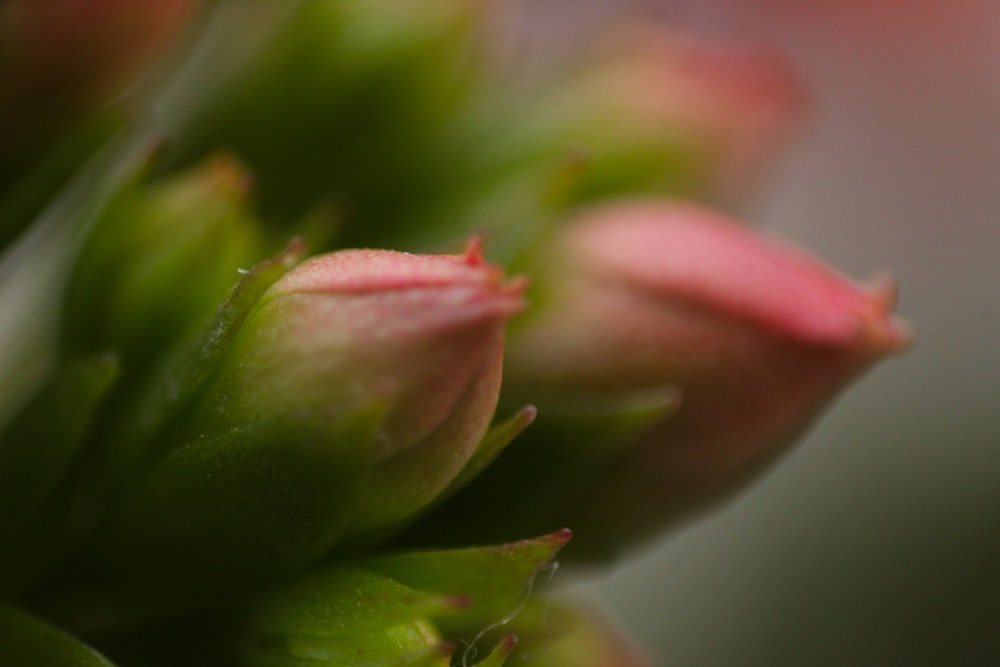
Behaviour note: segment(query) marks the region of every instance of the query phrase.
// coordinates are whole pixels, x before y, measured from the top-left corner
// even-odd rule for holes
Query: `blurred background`
[[[901,285],[901,314],[917,326],[917,346],[905,357],[888,360],[840,399],[791,454],[736,502],[660,541],[601,580],[596,589],[664,665],[704,667],[743,665],[1000,665],[1000,150],[1000,4],[989,0],[647,0],[643,2],[531,0],[525,27],[550,48],[567,49],[614,14],[632,13],[681,28],[777,46],[789,55],[813,101],[813,117],[749,215],[753,223],[795,240],[860,279],[889,267]]]

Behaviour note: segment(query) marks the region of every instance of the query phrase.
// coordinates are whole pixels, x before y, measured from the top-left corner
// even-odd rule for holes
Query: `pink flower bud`
[[[761,237],[757,232],[706,209],[680,203],[641,201],[609,205],[585,214],[560,233],[539,262],[540,311],[513,329],[507,363],[508,382],[520,391],[619,393],[673,384],[682,392],[678,413],[662,421],[604,472],[604,478],[586,497],[570,524],[582,542],[629,539],[681,512],[729,492],[774,459],[846,383],[883,356],[906,347],[910,339],[908,326],[890,315],[896,294],[890,280],[880,279],[867,286],[857,286],[791,245]]]
[[[323,558],[334,545],[372,540],[429,505],[462,471],[483,439],[492,420],[500,387],[504,331],[507,318],[523,309],[521,281],[505,281],[499,269],[485,263],[475,245],[463,256],[422,256],[382,250],[348,250],[314,258],[291,270],[265,291],[241,325],[217,371],[167,445],[167,450],[150,468],[95,552],[94,561],[111,564],[112,576],[140,581],[165,581],[176,587],[239,588],[251,583],[285,577]]]
[[[244,391],[239,400],[245,411],[280,411],[320,421],[335,419],[338,411],[355,409],[371,401],[391,403],[378,438],[375,467],[358,503],[363,509],[350,519],[349,533],[384,526],[416,512],[440,493],[468,461],[492,421],[500,388],[504,331],[508,317],[523,309],[523,281],[505,282],[501,270],[485,263],[475,243],[465,256],[425,256],[377,250],[346,251],[320,257],[302,265],[271,288],[250,325],[251,335],[236,342]]]
[[[348,250],[311,259],[279,279],[265,294],[238,334],[226,363],[204,402],[207,421],[226,425],[254,421],[285,420],[319,434],[335,432],[345,420],[375,408],[379,415],[374,441],[362,444],[361,458],[373,466],[343,531],[353,533],[386,526],[413,514],[436,497],[465,465],[492,421],[500,387],[504,331],[507,318],[523,309],[523,281],[505,281],[501,269],[485,263],[475,243],[464,256],[426,256],[379,250]]]

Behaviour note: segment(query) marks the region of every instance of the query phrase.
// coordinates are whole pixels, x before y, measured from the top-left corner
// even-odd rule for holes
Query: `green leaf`
[[[80,353],[114,349],[122,356],[126,373],[147,369],[174,340],[210,317],[238,279],[237,269],[253,262],[264,254],[260,226],[248,208],[250,178],[243,166],[229,156],[217,153],[201,164],[166,181],[150,183],[147,174],[152,158],[137,162],[94,214],[66,285],[60,331],[62,348]]]
[[[82,166],[116,135],[126,129],[133,116],[133,110],[119,104],[106,108],[80,125],[53,145],[35,153],[28,163],[14,164],[20,156],[0,155],[0,251],[29,226],[51,200]]]
[[[411,527],[400,540],[407,544],[494,542],[512,539],[519,535],[550,531],[565,525],[575,504],[601,476],[618,455],[654,424],[668,417],[679,404],[679,392],[671,386],[610,396],[583,393],[536,396],[539,412],[531,428],[526,430],[485,470],[451,498]],[[517,402],[520,396],[501,399],[507,403]]]
[[[59,543],[61,538],[46,520],[46,512],[53,511],[52,502],[66,482],[69,471],[90,434],[100,404],[118,377],[118,360],[109,354],[66,361],[40,393],[20,411],[0,435],[0,543],[19,546],[15,549],[0,549],[0,590],[20,589],[28,585],[35,575],[62,552]]]
[[[370,632],[410,621],[450,614],[467,603],[464,599],[415,590],[385,576],[347,566],[328,566],[299,577],[290,583],[255,598],[249,615],[248,629],[262,634],[299,635],[315,637],[337,637],[362,632]]]

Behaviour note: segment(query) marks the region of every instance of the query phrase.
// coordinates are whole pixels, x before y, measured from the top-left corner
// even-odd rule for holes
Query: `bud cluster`
[[[497,667],[505,665],[644,666],[651,662],[589,605],[550,595],[557,554],[567,563],[605,560],[742,488],[781,454],[849,381],[911,340],[907,326],[892,315],[896,290],[886,277],[858,285],[787,242],[770,239],[718,209],[740,198],[802,116],[804,96],[785,62],[766,50],[712,44],[654,28],[624,29],[589,55],[534,84],[517,84],[489,39],[489,11],[469,0],[357,0],[245,3],[154,2],[142,12],[125,2],[96,2],[85,19],[76,4],[28,0],[0,8],[0,54],[0,118],[24,132],[0,161],[0,245],[40,219],[32,233],[59,235],[66,249],[45,378],[9,407],[0,429],[0,664],[140,667],[159,665]],[[174,43],[175,64],[162,91],[155,85],[131,102],[154,110],[152,123],[122,124],[110,102]]]

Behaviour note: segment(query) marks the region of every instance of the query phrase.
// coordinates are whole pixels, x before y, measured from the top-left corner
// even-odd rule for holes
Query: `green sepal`
[[[394,579],[414,589],[469,599],[469,606],[434,620],[447,638],[457,642],[470,642],[485,629],[505,622],[514,615],[530,596],[541,572],[548,568],[571,537],[570,530],[561,530],[542,537],[494,546],[446,550],[408,552],[365,560],[358,565],[365,569]]]
[[[194,335],[177,345],[153,373],[144,391],[128,413],[128,418],[120,428],[115,439],[119,446],[118,456],[111,457],[121,469],[120,475],[128,476],[136,464],[135,457],[141,453],[148,458],[162,453],[159,447],[144,452],[134,443],[163,440],[163,433],[204,386],[224,359],[235,336],[266,290],[301,260],[306,249],[300,240],[294,238],[282,252],[257,264],[245,271],[237,284],[211,321]]]
[[[606,471],[619,455],[652,426],[669,417],[679,404],[679,393],[673,386],[613,395],[583,394],[535,395],[539,411],[534,423],[497,457],[493,463],[455,495],[415,524],[400,540],[405,544],[502,542],[527,533],[542,533],[566,525],[575,504]],[[519,396],[502,398],[502,402],[517,403]]]
[[[250,667],[325,665],[349,667],[376,665],[403,666],[447,665],[450,652],[428,618],[453,613],[465,600],[414,590],[384,576],[346,566],[331,566],[309,574],[251,600],[241,626],[239,645],[244,664]]]
[[[87,645],[70,636],[23,612],[8,606],[0,605],[0,664],[12,667],[114,667],[113,664]]]
[[[441,495],[442,500],[447,498],[470,482],[491,464],[509,444],[529,426],[534,422],[538,410],[532,405],[527,405],[519,410],[511,417],[491,427],[459,475],[455,477],[448,487]]]
[[[66,360],[41,391],[13,419],[0,434],[0,544],[19,545],[15,548],[0,549],[0,590],[23,588],[61,552],[59,545],[61,537],[46,521],[48,513],[59,510],[54,505],[82,448],[86,444],[101,403],[118,378],[119,368],[117,360],[112,354]]]
[[[241,278],[209,325],[191,341],[180,348],[164,365],[165,371],[158,385],[161,391],[155,395],[154,404],[143,409],[147,419],[153,423],[163,422],[173,412],[172,407],[181,405],[202,387],[223,359],[243,323],[257,305],[264,292],[300,261],[305,253],[305,245],[297,238],[291,240],[284,250],[244,271]]]

